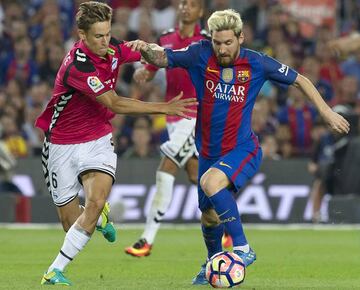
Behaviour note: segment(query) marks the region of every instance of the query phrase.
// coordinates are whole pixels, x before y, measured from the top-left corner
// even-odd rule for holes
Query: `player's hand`
[[[327,47],[329,48],[331,52],[334,56],[338,57],[345,53],[346,51],[347,41],[341,38],[333,40],[332,40],[327,43]]]
[[[186,113],[196,113],[196,109],[191,109],[187,107],[192,106],[198,105],[196,98],[194,98],[182,99],[183,93],[182,91],[181,93],[174,98],[167,102],[166,105],[167,106],[166,113],[168,115],[174,115],[182,117],[187,119],[191,119],[191,117],[187,116]]]
[[[329,108],[326,112],[322,114],[322,116],[326,122],[327,122],[331,129],[333,131],[340,134],[346,134],[348,133],[350,129],[350,125],[348,121],[342,116]]]
[[[140,40],[133,40],[135,41],[130,41],[125,44],[126,46],[130,47],[132,51],[140,51],[140,52],[145,50],[147,48],[148,44],[147,42]]]
[[[134,80],[138,83],[141,84],[143,84],[148,81],[150,76],[150,72],[146,69],[142,67],[143,68],[140,68],[136,69],[133,75]]]

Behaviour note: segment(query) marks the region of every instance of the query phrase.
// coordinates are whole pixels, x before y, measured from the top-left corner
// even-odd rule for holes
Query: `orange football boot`
[[[151,252],[152,247],[153,246],[148,243],[147,243],[146,239],[140,239],[132,246],[125,248],[125,253],[136,257],[140,257],[149,256]]]

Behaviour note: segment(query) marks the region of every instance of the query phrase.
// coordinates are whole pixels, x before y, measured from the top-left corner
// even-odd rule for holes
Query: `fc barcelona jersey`
[[[263,84],[267,80],[282,86],[287,86],[293,83],[297,76],[297,72],[287,66],[268,56],[245,48],[241,48],[239,56],[231,67],[222,67],[218,63],[210,41],[205,40],[191,45],[185,49],[177,50],[165,49],[168,59],[169,67],[182,67],[187,70],[196,90],[198,102],[196,132],[196,145],[200,154],[207,158],[219,158],[238,146],[251,140],[254,134],[251,128],[251,117],[256,98]]]

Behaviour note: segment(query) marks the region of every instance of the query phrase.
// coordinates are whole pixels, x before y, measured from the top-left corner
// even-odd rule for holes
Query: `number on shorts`
[[[53,188],[57,188],[58,183],[57,185],[57,178],[56,180],[57,176],[55,172],[52,172],[52,176],[51,174],[52,178],[51,177],[52,181],[52,184]]]

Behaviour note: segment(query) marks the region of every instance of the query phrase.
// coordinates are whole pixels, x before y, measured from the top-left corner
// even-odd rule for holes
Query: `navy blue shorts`
[[[254,135],[250,142],[242,144],[226,154],[216,159],[209,159],[199,156],[198,194],[199,208],[202,212],[213,207],[209,199],[201,188],[200,181],[201,176],[211,167],[216,168],[224,172],[231,182],[235,190],[237,191],[245,185],[247,181],[253,177],[258,171],[261,164],[262,156],[262,151],[257,138]]]

